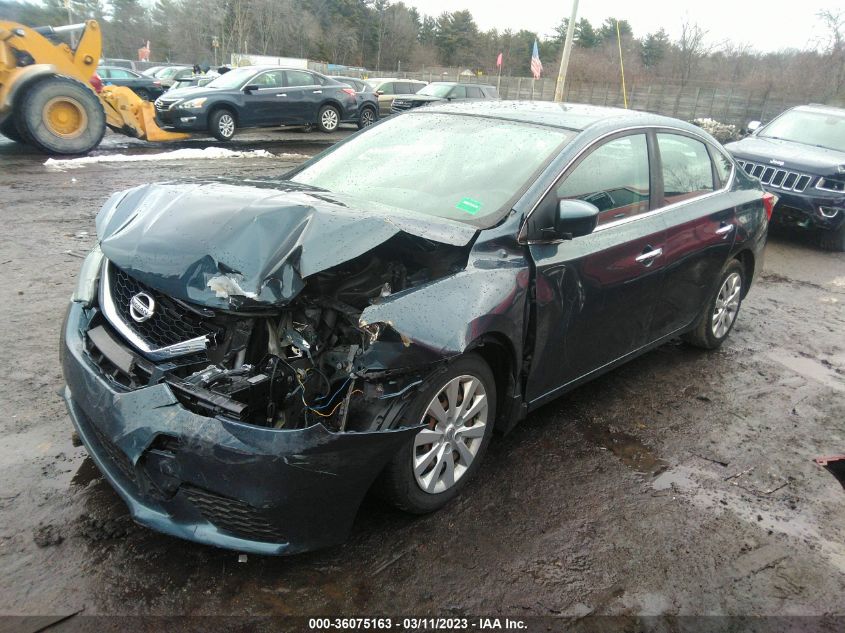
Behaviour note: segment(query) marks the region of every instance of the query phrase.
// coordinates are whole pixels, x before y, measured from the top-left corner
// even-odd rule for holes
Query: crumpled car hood
[[[105,257],[143,283],[173,297],[215,308],[231,309],[285,305],[300,292],[307,277],[357,257],[402,232],[428,240],[456,246],[469,244],[477,229],[455,221],[430,217],[332,194],[285,181],[274,180],[234,181],[221,180],[149,184],[113,195],[96,217],[97,236]]]

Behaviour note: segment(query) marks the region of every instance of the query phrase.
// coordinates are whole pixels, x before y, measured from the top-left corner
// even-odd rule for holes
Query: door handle
[[[658,248],[644,252],[635,258],[635,261],[649,265],[651,264],[652,260],[662,255],[663,251],[662,248]]]
[[[714,231],[718,235],[727,236],[734,228],[734,224],[727,224]]]
[[[285,93],[279,93],[281,94],[276,94],[276,97],[287,97],[287,94]]]
[[[315,90],[314,89],[313,94],[322,94],[322,90]]]

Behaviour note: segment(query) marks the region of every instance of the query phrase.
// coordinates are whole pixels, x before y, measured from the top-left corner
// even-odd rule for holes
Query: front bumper
[[[191,131],[204,130],[208,130],[208,114],[205,108],[192,110],[175,108],[167,110],[160,110],[156,109],[156,117],[159,123],[167,127],[171,127],[178,130]]]
[[[803,194],[787,193],[781,190],[763,185],[764,189],[778,196],[778,202],[773,212],[772,222],[784,226],[789,226],[827,230],[836,230],[845,224],[845,195],[830,194],[826,195],[817,195],[810,186]],[[826,217],[822,212],[823,207],[827,209],[839,209],[832,217]]]
[[[158,531],[196,542],[250,553],[275,555],[290,554],[337,544],[346,539],[364,494],[391,457],[416,431],[415,427],[389,431],[333,433],[320,424],[299,430],[282,430],[258,427],[222,418],[205,417],[184,408],[165,383],[128,391],[108,380],[85,352],[83,337],[92,314],[74,302],[69,308],[62,339],[62,366],[67,385],[63,394],[73,423],[94,462],[128,506],[134,521]]]

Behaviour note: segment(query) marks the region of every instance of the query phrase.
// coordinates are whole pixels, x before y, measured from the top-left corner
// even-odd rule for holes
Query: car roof
[[[426,83],[425,81],[414,79],[405,78],[385,77],[373,77],[362,81],[371,82],[385,82],[389,81],[393,82],[400,81],[404,82],[421,83]]]
[[[666,126],[684,129],[702,136],[707,136],[700,128],[680,120],[634,110],[572,103],[559,103],[539,101],[460,100],[446,103],[435,103],[423,109],[426,113],[438,112],[452,114],[462,114],[510,120],[582,131],[596,124],[607,122],[614,122],[620,127],[627,123],[638,125]]]

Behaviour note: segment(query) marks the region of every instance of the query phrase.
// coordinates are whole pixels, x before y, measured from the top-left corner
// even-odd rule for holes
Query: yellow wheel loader
[[[119,133],[149,141],[164,141],[185,139],[187,134],[167,132],[157,126],[152,104],[141,99],[127,87],[108,86],[98,94],[90,82],[96,71],[102,48],[102,37],[97,21],[90,20],[82,24],[59,27],[29,28],[16,23],[0,21],[0,133],[15,141],[28,144],[49,154],[74,155],[88,153],[100,143],[107,127]],[[80,32],[78,43],[74,49],[64,43],[54,43],[49,37],[71,32]]]

